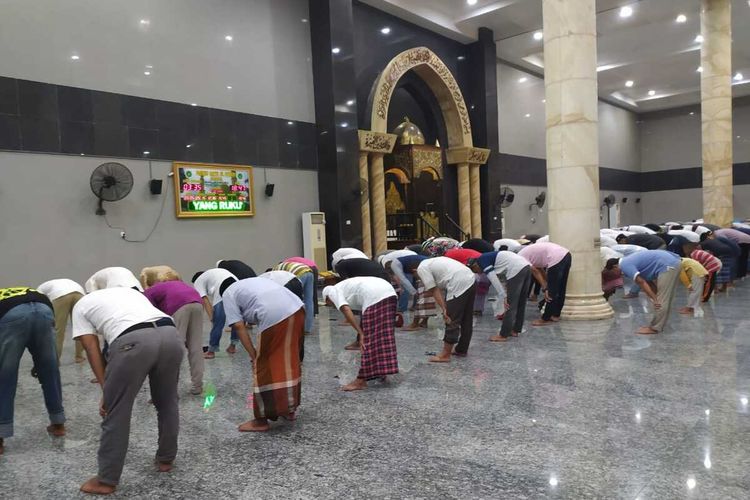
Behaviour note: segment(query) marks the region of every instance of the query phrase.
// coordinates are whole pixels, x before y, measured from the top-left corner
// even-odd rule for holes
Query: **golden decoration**
[[[394,214],[405,210],[405,204],[394,182],[390,182],[389,187],[387,191],[386,198],[386,214]]]
[[[397,136],[398,136],[400,145],[425,145],[425,140],[424,135],[417,125],[411,122],[408,117],[404,117],[404,121],[395,128],[392,133]]]

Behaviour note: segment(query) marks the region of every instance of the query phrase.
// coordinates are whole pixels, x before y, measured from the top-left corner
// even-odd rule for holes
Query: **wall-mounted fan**
[[[514,191],[509,187],[503,187],[500,191],[499,201],[502,208],[506,208],[513,204],[515,197]]]
[[[96,215],[105,215],[106,212],[103,207],[103,201],[113,202],[121,200],[129,194],[133,186],[133,178],[132,174],[128,168],[120,163],[112,162],[108,162],[97,167],[93,172],[90,179],[90,187],[99,200]]]
[[[546,199],[546,192],[542,190],[535,198],[535,202],[529,205],[529,210],[532,210],[533,207],[536,206],[541,210],[543,207],[545,203]]]
[[[616,198],[614,194],[610,194],[604,198],[603,203],[605,206],[610,207],[614,205],[616,201]]]

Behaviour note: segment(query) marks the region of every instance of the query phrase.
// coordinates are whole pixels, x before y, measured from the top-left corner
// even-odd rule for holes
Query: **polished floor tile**
[[[135,404],[126,466],[117,498],[518,498],[729,499],[750,497],[750,406],[750,320],[746,315],[750,286],[750,280],[710,303],[703,318],[685,318],[675,311],[686,299],[680,289],[666,332],[645,338],[632,333],[649,318],[647,300],[612,298],[616,318],[599,322],[563,322],[547,328],[529,328],[520,338],[499,346],[486,340],[499,327],[490,310],[477,320],[470,355],[447,366],[429,365],[425,355],[440,348],[441,331],[436,321],[429,331],[397,333],[401,373],[386,383],[372,383],[368,391],[342,394],[337,387],[357,375],[358,354],[342,350],[353,337],[336,312],[323,307],[314,335],[307,336],[302,405],[296,423],[276,423],[268,434],[240,434],[235,427],[250,417],[246,399],[252,383],[247,355],[222,353],[207,363],[206,383],[216,387],[216,400],[206,409],[204,398],[189,396],[186,365],[182,367],[180,451],[174,472],[158,475],[151,466],[156,440],[156,417],[145,386]],[[98,387],[90,383],[89,367],[72,364],[72,343],[67,342],[61,367],[69,434],[63,439],[52,439],[45,434],[46,416],[39,386],[29,375],[30,358],[24,357],[16,402],[16,436],[6,441],[6,454],[0,458],[0,498],[76,498],[79,484],[96,472],[96,452],[99,436]]]

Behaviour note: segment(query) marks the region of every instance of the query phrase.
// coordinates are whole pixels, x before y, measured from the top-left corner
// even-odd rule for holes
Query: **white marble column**
[[[565,307],[562,312],[562,319],[587,320],[611,318],[615,313],[602,296],[599,227],[599,183],[597,65],[596,17],[595,0],[543,0],[543,16],[546,104],[546,137],[550,240],[571,250],[572,266],[568,283]]]
[[[472,221],[470,196],[470,181],[469,164],[462,162],[457,165],[458,200],[459,218],[459,223],[464,233],[472,233]]]
[[[703,39],[701,50],[701,65],[703,69],[701,76],[702,120],[703,205],[703,214],[705,222],[725,226],[733,221],[733,185],[732,166],[733,160],[732,137],[732,80],[731,0],[701,0],[701,32]]]
[[[481,202],[480,179],[480,164],[470,164],[470,192],[471,214],[471,236],[474,238],[482,238],[481,220]]]
[[[372,213],[373,251],[375,255],[379,254],[387,250],[386,217],[384,175],[383,159],[384,153],[370,153],[370,196],[372,204]]]
[[[368,257],[372,257],[371,231],[370,198],[369,190],[368,153],[365,151],[360,151],[359,158],[359,170],[361,189],[361,214],[362,236],[362,250]]]

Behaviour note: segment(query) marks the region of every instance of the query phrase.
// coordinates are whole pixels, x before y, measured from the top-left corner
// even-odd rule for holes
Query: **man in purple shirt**
[[[199,293],[191,286],[181,281],[166,281],[156,283],[145,290],[144,294],[156,308],[173,317],[180,339],[187,349],[191,378],[191,385],[190,394],[198,395],[202,393],[204,366],[204,355],[202,346],[203,336],[202,301]]]
[[[744,232],[733,228],[723,228],[713,231],[713,234],[718,237],[722,237],[734,242],[740,247],[741,253],[737,263],[737,277],[742,278],[747,275],[748,263],[748,258],[750,254],[750,236]]]

